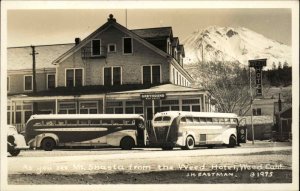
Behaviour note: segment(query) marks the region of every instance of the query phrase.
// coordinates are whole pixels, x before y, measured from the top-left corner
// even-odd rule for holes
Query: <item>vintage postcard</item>
[[[22,1],[1,1],[1,190],[164,190],[168,189],[177,190],[195,189],[208,190],[297,190],[299,186],[299,73],[299,1],[209,1],[147,1]]]

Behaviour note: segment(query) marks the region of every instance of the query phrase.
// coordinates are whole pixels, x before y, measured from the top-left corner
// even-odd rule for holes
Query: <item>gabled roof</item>
[[[36,56],[36,69],[52,68],[56,68],[55,67],[52,63],[52,61],[70,49],[74,46],[74,43],[70,43],[68,44],[61,44],[45,45],[41,45],[35,46],[35,50],[38,54]],[[7,69],[8,71],[13,70],[21,70],[32,69],[32,55],[31,57],[32,50],[31,46],[25,46],[21,47],[11,47],[7,48]]]
[[[152,28],[140,29],[136,29],[130,30],[142,38],[153,38],[172,37],[172,27],[160,27],[156,28]]]
[[[56,64],[57,64],[61,62],[65,59],[67,58],[75,52],[79,50],[84,46],[92,39],[97,35],[101,34],[103,32],[110,27],[114,27],[125,33],[129,36],[133,38],[159,54],[167,58],[169,55],[163,51],[156,47],[139,36],[135,33],[129,30],[123,26],[117,23],[115,19],[108,19],[108,21],[84,39],[77,45],[72,48],[56,59],[51,63]]]

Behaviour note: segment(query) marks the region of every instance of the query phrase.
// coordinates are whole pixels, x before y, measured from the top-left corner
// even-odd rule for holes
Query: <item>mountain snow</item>
[[[184,40],[185,55],[184,62],[186,64],[193,64],[201,62],[202,60],[206,61],[223,61],[236,62],[248,67],[248,60],[267,58],[267,68],[272,68],[273,62],[277,67],[280,62],[283,65],[286,61],[291,67],[291,47],[274,40],[269,39],[264,36],[244,27],[222,27],[212,26],[203,30],[194,32],[185,39]]]

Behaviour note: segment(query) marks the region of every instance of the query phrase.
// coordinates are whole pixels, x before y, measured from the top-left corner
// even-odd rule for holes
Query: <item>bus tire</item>
[[[229,143],[227,147],[230,148],[232,148],[236,146],[237,145],[237,141],[235,136],[233,135],[231,135],[229,139]]]
[[[126,150],[131,150],[135,145],[135,140],[134,142],[133,138],[129,137],[125,137],[120,141],[120,145],[121,149]]]
[[[185,150],[189,150],[194,149],[195,143],[194,138],[192,136],[188,136],[186,139],[186,143],[183,149]]]
[[[41,146],[43,150],[48,151],[52,151],[55,146],[56,146],[56,141],[55,143],[54,139],[50,138],[44,138],[41,143]]]

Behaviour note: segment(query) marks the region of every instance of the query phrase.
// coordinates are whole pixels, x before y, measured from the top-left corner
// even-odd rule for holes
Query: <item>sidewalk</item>
[[[244,148],[249,148],[254,147],[252,148],[267,147],[285,147],[285,146],[287,147],[292,146],[292,142],[274,142],[267,140],[262,141],[258,140],[255,140],[253,145],[252,142],[253,141],[248,141],[248,139],[246,143],[241,143],[240,146]]]

